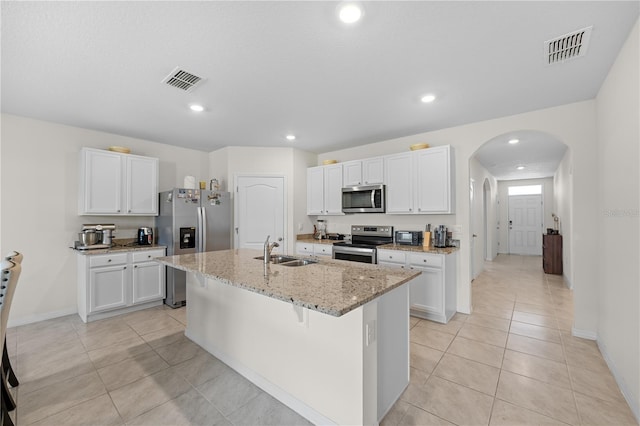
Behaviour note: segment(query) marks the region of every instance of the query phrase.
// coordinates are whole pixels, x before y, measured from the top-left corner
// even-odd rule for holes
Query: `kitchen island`
[[[409,288],[407,284],[420,273],[338,260],[319,259],[317,263],[294,267],[283,264],[265,264],[257,258],[263,253],[255,250],[237,249],[158,258],[161,263],[187,272],[187,321],[186,336],[279,400],[315,424],[378,424],[409,383]]]

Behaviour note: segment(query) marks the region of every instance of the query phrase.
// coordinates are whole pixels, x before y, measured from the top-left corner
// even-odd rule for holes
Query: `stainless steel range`
[[[387,226],[351,225],[351,232],[352,238],[351,242],[342,242],[334,243],[332,257],[336,259],[375,264],[377,263],[377,252],[376,247],[382,245],[393,243],[393,226]]]

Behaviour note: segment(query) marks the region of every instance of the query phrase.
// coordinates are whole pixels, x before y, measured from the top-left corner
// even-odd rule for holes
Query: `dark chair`
[[[2,359],[2,365],[5,376],[12,387],[15,387],[19,385],[19,382],[12,368],[8,354],[6,340],[6,336],[5,336]],[[6,256],[5,259],[21,265],[23,259],[23,255],[19,252],[13,251]]]
[[[6,342],[6,333],[10,307],[21,270],[21,264],[6,259],[2,261],[2,270],[0,274],[0,341]],[[17,407],[9,389],[6,378],[5,371],[4,358],[2,361],[2,368],[0,368],[0,381],[1,391],[0,406],[2,413],[1,419],[2,425],[7,425],[11,426],[14,425],[8,413]]]

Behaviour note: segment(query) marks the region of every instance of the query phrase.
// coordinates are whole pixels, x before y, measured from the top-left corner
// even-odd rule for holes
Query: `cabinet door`
[[[362,161],[357,160],[343,163],[343,186],[347,187],[350,186],[357,186],[363,184],[362,173]]]
[[[444,316],[444,286],[442,270],[433,268],[425,268],[412,266],[411,268],[422,271],[422,274],[411,282],[410,293],[410,304],[412,309],[415,309],[436,315],[440,317]]]
[[[296,242],[296,254],[305,255],[313,255],[314,249],[314,244],[310,243],[302,243],[298,242],[297,244]]]
[[[324,167],[324,208],[325,214],[332,215],[342,215],[342,184],[343,180],[342,175],[342,164],[337,164]]]
[[[313,167],[307,169],[307,215],[319,215],[324,213],[324,171],[323,167]]]
[[[158,215],[158,160],[154,158],[131,156],[126,156],[126,203],[127,205],[126,214]]]
[[[319,256],[332,256],[332,245],[322,244],[314,244],[314,255]]]
[[[387,213],[413,213],[413,167],[411,153],[404,153],[385,157],[386,199],[387,203],[386,210]]]
[[[450,165],[449,146],[444,146],[421,150],[416,152],[417,186],[417,201],[416,203],[417,213],[451,213],[451,174]]]
[[[89,275],[89,313],[103,311],[127,306],[127,292],[128,282],[126,265],[114,266],[96,268],[91,268]]]
[[[364,185],[383,184],[384,182],[384,157],[378,157],[374,158],[362,160],[362,178]]]
[[[100,150],[84,149],[81,153],[81,172],[79,177],[81,190],[80,197],[79,214],[120,214],[122,207],[122,177],[123,173],[122,158],[120,154]]]
[[[133,304],[143,303],[156,300],[160,300],[165,298],[165,281],[164,277],[165,271],[165,267],[159,263],[153,262],[142,262],[133,265],[133,279],[132,283],[133,295]]]

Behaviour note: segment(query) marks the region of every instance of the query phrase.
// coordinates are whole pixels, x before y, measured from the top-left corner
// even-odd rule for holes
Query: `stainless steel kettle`
[[[153,243],[153,229],[149,227],[142,227],[137,230],[139,231],[138,232],[137,241],[139,245],[152,245]]]

